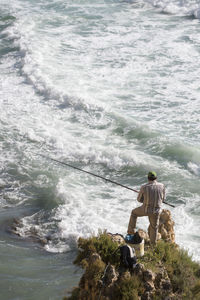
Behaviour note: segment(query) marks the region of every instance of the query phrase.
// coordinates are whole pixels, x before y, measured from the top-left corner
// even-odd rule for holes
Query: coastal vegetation
[[[74,263],[84,269],[84,273],[80,280],[79,285],[73,289],[70,296],[66,296],[63,300],[109,300],[135,300],[139,299],[143,300],[147,299],[158,300],[176,299],[195,300],[200,300],[200,265],[191,258],[185,250],[180,249],[178,245],[172,242],[160,239],[155,247],[152,247],[146,243],[144,256],[137,258],[137,265],[130,269],[125,268],[120,261],[120,256],[119,243],[112,238],[107,232],[99,232],[98,236],[93,236],[89,238],[79,238],[78,243],[78,253]]]

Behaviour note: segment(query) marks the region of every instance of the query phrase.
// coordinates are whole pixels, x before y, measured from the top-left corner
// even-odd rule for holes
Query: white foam
[[[192,172],[193,173],[198,176],[200,175],[200,165],[197,164],[192,162],[189,162],[188,165],[188,167]]]
[[[195,14],[196,10],[197,12],[199,8],[199,2],[190,0],[189,1],[171,0],[147,0],[147,2],[158,8],[165,13],[188,16],[189,15],[193,15],[197,18],[198,18]]]
[[[189,248],[194,254],[198,246],[195,238],[188,244],[188,235],[193,227],[198,237],[198,222],[190,211],[189,198],[196,193],[199,176],[199,153],[197,141],[199,140],[199,45],[197,20],[188,20],[173,17],[178,15],[187,16],[193,14],[199,16],[199,7],[196,2],[166,1],[148,1],[147,5],[130,3],[102,3],[97,6],[89,2],[83,4],[65,3],[57,0],[49,10],[48,3],[36,4],[14,0],[9,4],[2,0],[6,7],[12,4],[12,10],[17,19],[15,23],[4,31],[5,38],[19,48],[16,56],[7,55],[0,66],[3,75],[1,95],[1,122],[4,141],[2,146],[3,154],[0,159],[6,170],[13,162],[21,177],[27,176],[27,186],[32,184],[37,188],[45,189],[51,186],[60,206],[51,212],[48,220],[39,214],[24,219],[21,235],[28,236],[30,227],[35,226],[41,236],[47,235],[50,227],[55,229],[46,249],[55,252],[68,251],[75,242],[78,236],[88,236],[93,233],[97,233],[99,228],[114,232],[125,233],[131,209],[137,205],[134,194],[72,171],[39,158],[33,152],[41,151],[62,161],[71,161],[98,173],[112,175],[130,181],[130,174],[126,179],[122,168],[132,168],[138,182],[142,183],[147,170],[152,169],[158,170],[168,184],[170,197],[187,204],[176,209],[174,214],[178,241]],[[9,196],[13,205],[30,200],[23,190],[12,200],[14,192]],[[146,218],[138,220],[138,225],[146,228],[148,223]],[[54,5],[62,5],[62,11],[56,10]],[[158,14],[159,10],[173,15]],[[152,8],[149,3],[157,7],[158,11]],[[32,177],[33,172],[38,172],[38,176]],[[133,187],[135,178],[131,178]],[[189,229],[185,231],[185,223]]]
[[[180,206],[176,208],[173,212],[173,216],[175,221],[176,240],[179,245],[188,251],[190,255],[192,255],[195,260],[200,261],[200,251],[198,246],[199,242],[199,228],[200,224],[199,221],[199,217],[195,217],[189,212],[199,206],[199,202],[200,200],[199,196],[195,196],[197,197],[193,197],[187,202],[186,206]]]
[[[197,8],[196,11],[195,9],[193,13],[196,18],[200,19],[200,8]]]

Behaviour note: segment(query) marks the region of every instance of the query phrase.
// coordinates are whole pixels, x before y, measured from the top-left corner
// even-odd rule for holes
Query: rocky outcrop
[[[172,284],[169,278],[168,273],[162,264],[159,265],[156,272],[154,272],[150,269],[146,268],[144,264],[138,262],[134,269],[130,269],[119,268],[109,263],[106,265],[102,260],[98,253],[92,253],[87,259],[88,264],[85,272],[80,281],[79,287],[75,289],[72,298],[68,297],[64,299],[97,300],[121,300],[125,299],[142,300],[154,300],[156,295],[161,298],[155,298],[157,299],[166,300],[179,299],[178,296],[173,294]],[[119,291],[121,285],[123,290],[126,287],[130,296],[124,297],[117,294]],[[137,281],[136,286],[132,286],[134,293],[130,295],[130,291],[128,285],[132,281]],[[97,274],[100,269],[102,274],[101,279]],[[97,273],[93,272],[95,267]],[[137,288],[139,290],[135,292]]]
[[[49,236],[45,236],[47,237],[42,236],[36,228],[35,226],[31,226],[26,229],[25,230],[22,221],[19,219],[14,218],[12,223],[8,229],[8,231],[12,234],[14,234],[22,238],[25,238],[31,241],[38,243],[43,247],[46,246],[51,239],[51,237]]]
[[[186,251],[182,250],[175,244],[174,223],[171,214],[168,210],[161,211],[159,227],[160,239],[154,247],[148,244],[149,238],[147,233],[143,230],[138,230],[139,235],[145,240],[146,244],[144,256],[137,258],[137,264],[130,268],[125,267],[120,260],[120,255],[119,246],[125,243],[122,236],[118,234],[113,234],[105,232],[96,237],[92,237],[88,239],[79,239],[79,246],[80,250],[75,263],[82,266],[85,270],[78,287],[72,291],[72,296],[64,298],[70,300],[152,300],[156,299],[163,300],[178,300],[187,299],[200,300],[200,265],[192,261]]]
[[[116,270],[114,266],[110,264],[108,264],[105,270],[105,273],[103,277],[103,282],[105,286],[109,287],[113,286],[113,284],[117,281],[119,274]]]
[[[120,245],[124,244],[125,242],[124,238],[121,234],[115,233],[117,234],[108,233],[107,232],[108,236],[110,236],[112,241],[118,243]]]
[[[161,212],[159,222],[158,234],[157,239],[158,240],[162,239],[163,240],[170,242],[175,243],[175,235],[174,226],[174,222],[172,218],[171,213],[169,210],[163,209]],[[150,241],[148,233],[141,229],[138,230],[139,235],[143,238],[146,244],[149,244]],[[148,231],[149,233],[149,229],[148,227]]]
[[[171,212],[169,210],[163,209],[160,215],[159,225],[159,229],[158,230],[161,235],[161,238],[166,241],[174,243],[175,241],[174,223],[173,218],[172,220]]]
[[[144,239],[145,244],[149,244],[150,242],[149,234],[145,231],[142,229],[138,229],[138,232],[141,238]]]

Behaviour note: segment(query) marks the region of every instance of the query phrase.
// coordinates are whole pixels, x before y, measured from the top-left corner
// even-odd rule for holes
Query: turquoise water
[[[176,241],[199,261],[200,191],[199,181],[200,173],[200,110],[199,99],[200,7],[198,1],[109,1],[69,1],[53,0],[30,1],[17,0],[9,1],[1,0],[0,17],[0,128],[0,163],[0,221],[1,273],[0,288],[4,299],[59,299],[79,281],[80,273],[72,263],[77,251],[76,241],[79,236],[88,236],[100,229],[125,234],[131,209],[137,206],[136,198],[137,194],[56,163],[39,155],[41,154],[66,162],[137,189],[146,181],[146,175],[149,170],[156,170],[160,181],[166,185],[168,202],[174,204],[177,208],[163,207],[170,209],[175,221]],[[49,237],[47,244],[43,247],[30,237],[33,230],[40,239]],[[14,218],[21,220],[17,230],[19,237],[9,231]],[[138,220],[138,226],[146,229],[148,224],[146,217]]]

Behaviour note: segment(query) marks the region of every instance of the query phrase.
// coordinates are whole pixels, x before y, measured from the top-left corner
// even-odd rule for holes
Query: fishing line
[[[91,172],[85,170],[75,166],[68,163],[63,162],[53,158],[45,156],[46,155],[38,154],[40,156],[53,161],[58,163],[69,167],[85,173],[101,179],[107,182],[109,182],[111,183],[122,187],[137,193],[139,193],[140,192],[136,190],[124,185],[112,180],[108,179],[104,177]],[[162,202],[165,203],[165,204],[170,206],[174,208],[175,206],[164,201]]]

